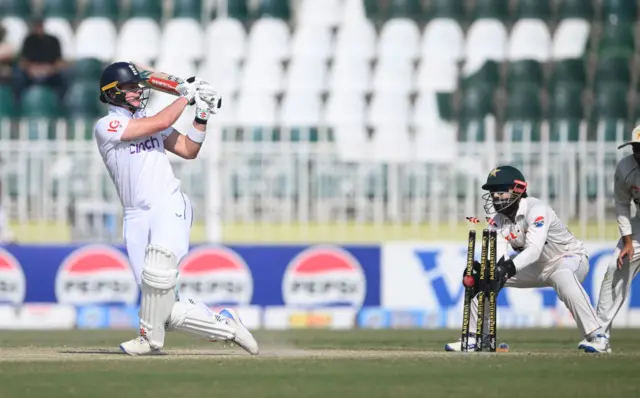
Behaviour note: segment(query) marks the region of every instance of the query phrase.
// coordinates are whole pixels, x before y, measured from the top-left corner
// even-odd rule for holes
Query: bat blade
[[[181,78],[164,72],[156,71],[150,67],[137,63],[132,63],[138,70],[142,79],[141,84],[145,87],[172,95],[178,96],[180,95],[176,89],[177,86],[185,80]]]

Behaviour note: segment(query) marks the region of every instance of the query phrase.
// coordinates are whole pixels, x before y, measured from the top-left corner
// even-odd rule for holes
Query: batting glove
[[[194,76],[182,82],[176,86],[176,91],[181,95],[179,96],[184,97],[188,100],[190,106],[195,103],[195,99],[197,91],[199,85],[199,81],[196,80]]]
[[[207,82],[201,81],[199,84],[197,91],[197,96],[203,101],[208,104],[210,112],[214,114],[218,113],[221,107],[222,103],[221,95]]]

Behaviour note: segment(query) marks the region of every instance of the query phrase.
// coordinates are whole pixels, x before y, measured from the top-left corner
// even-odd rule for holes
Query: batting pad
[[[176,299],[174,290],[177,280],[177,260],[174,254],[164,248],[149,244],[146,250],[145,265],[142,272],[141,283],[141,291],[140,324],[150,344],[154,348],[159,349],[163,347],[165,336],[165,323],[169,317]]]
[[[235,329],[227,324],[225,320],[202,303],[198,303],[191,299],[182,299],[174,303],[169,320],[167,324],[167,330],[172,331],[177,331],[208,340],[229,340],[235,338]]]

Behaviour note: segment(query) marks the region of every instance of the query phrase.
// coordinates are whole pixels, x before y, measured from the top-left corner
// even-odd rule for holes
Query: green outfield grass
[[[263,351],[253,358],[236,347],[225,347],[218,343],[207,343],[174,334],[168,336],[165,355],[152,357],[129,357],[118,352],[117,344],[133,335],[133,331],[0,332],[0,398],[53,397],[216,397],[220,396],[292,398],[311,397],[367,397],[554,397],[607,398],[640,396],[640,380],[638,376],[640,353],[640,330],[616,330],[613,355],[586,354],[576,349],[580,334],[574,329],[555,330],[522,330],[500,331],[499,342],[508,342],[512,348],[510,353],[443,353],[444,343],[456,337],[455,331],[379,330],[328,331],[312,330],[255,333]]]
[[[359,224],[352,223],[334,224],[264,224],[260,223],[250,224],[225,224],[223,228],[223,242],[229,243],[375,243],[393,241],[452,241],[461,242],[466,241],[468,230],[475,225],[464,222],[452,226],[448,223],[411,225],[407,224],[389,225]],[[11,225],[20,243],[67,243],[71,241],[71,232],[68,225],[55,223],[27,223]],[[570,230],[578,237],[585,240],[602,240],[617,241],[619,235],[616,222],[611,220],[601,227],[594,223],[588,225],[584,231],[578,223],[568,223]],[[197,243],[207,241],[204,223],[194,223],[192,230],[192,242]],[[475,229],[482,229],[484,224],[476,224]]]

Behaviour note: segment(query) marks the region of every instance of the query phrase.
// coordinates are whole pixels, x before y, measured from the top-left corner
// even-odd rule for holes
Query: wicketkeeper
[[[527,195],[527,183],[522,173],[516,168],[509,166],[498,166],[490,172],[482,189],[490,191],[483,196],[486,214],[495,214],[492,223],[497,232],[497,251],[496,278],[500,287],[529,288],[552,287],[572,314],[585,338],[585,342],[582,347],[586,352],[610,352],[609,343],[598,318],[581,283],[589,271],[588,254],[582,242],[576,239],[559,219],[553,209],[540,200]],[[475,349],[478,302],[477,298],[471,301],[470,318],[469,349]],[[445,349],[449,351],[461,351],[461,342],[446,344]],[[508,257],[508,245],[517,253],[513,258]],[[479,275],[480,264],[476,262],[473,273]],[[474,286],[478,286],[477,277],[474,282]],[[488,342],[483,341],[483,346],[488,346]]]

